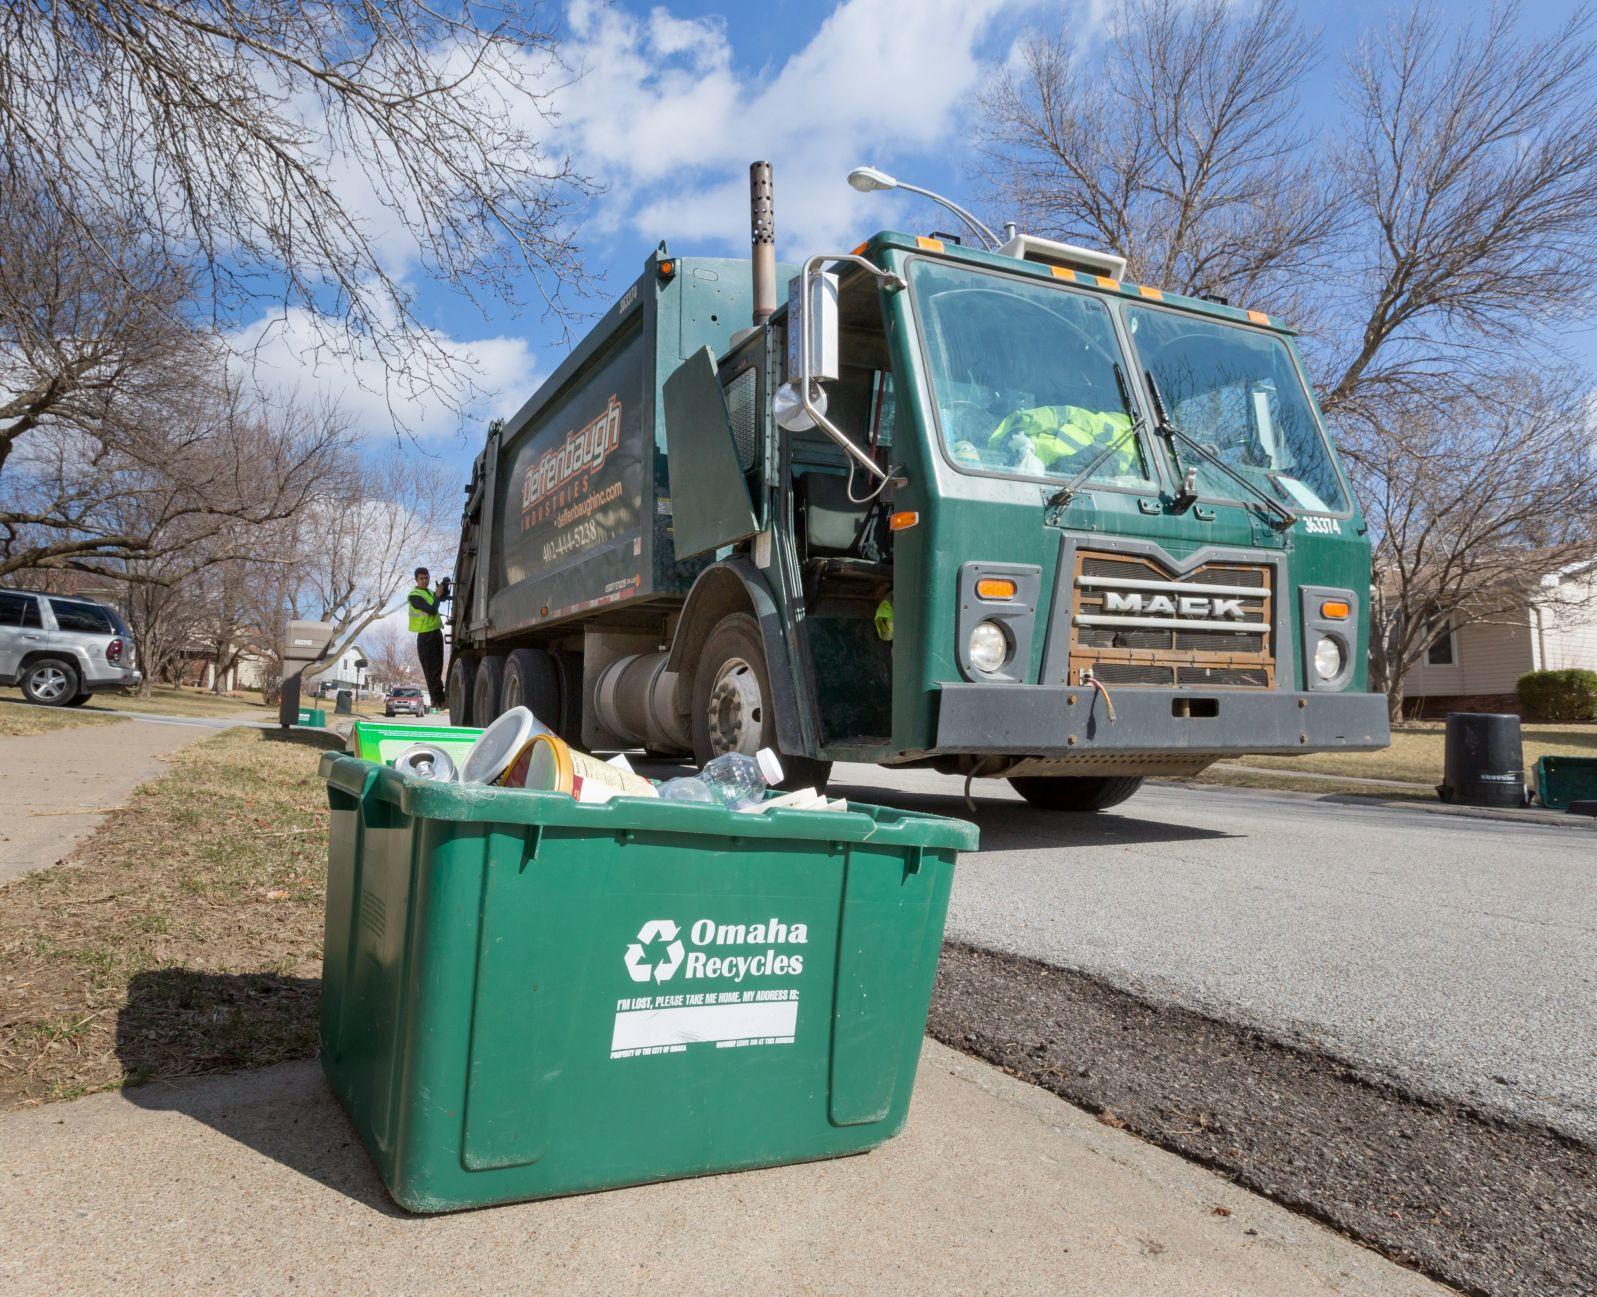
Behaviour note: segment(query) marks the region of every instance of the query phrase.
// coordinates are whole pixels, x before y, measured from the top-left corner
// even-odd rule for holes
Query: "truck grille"
[[[1069,678],[1076,683],[1089,670],[1106,684],[1161,686],[1271,688],[1275,681],[1273,570],[1269,565],[1219,561],[1207,563],[1177,578],[1155,560],[1138,556],[1077,551]]]

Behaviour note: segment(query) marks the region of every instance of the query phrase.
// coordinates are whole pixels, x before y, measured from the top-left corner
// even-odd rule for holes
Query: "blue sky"
[[[584,214],[579,237],[594,284],[593,297],[571,304],[596,316],[635,277],[643,259],[662,237],[680,254],[745,255],[747,248],[746,163],[763,156],[775,164],[779,256],[847,247],[878,228],[946,229],[950,218],[909,195],[858,195],[843,183],[848,168],[865,161],[972,204],[980,197],[968,140],[971,96],[1029,28],[1064,26],[1088,42],[1099,38],[1103,0],[1067,3],[1032,0],[770,0],[736,4],[689,0],[652,4],[573,0],[558,10],[566,58],[587,72],[560,100],[561,120],[549,138],[606,188]],[[476,357],[488,397],[463,420],[442,407],[418,409],[419,445],[465,472],[480,445],[485,418],[516,408],[565,354],[558,326],[541,318],[538,308],[480,310],[417,278],[421,317],[451,345]],[[1332,126],[1342,110],[1334,87],[1346,50],[1385,20],[1384,0],[1316,0],[1298,6],[1305,23],[1322,30],[1322,63],[1302,87],[1302,109],[1310,126]],[[379,439],[391,434],[372,367],[326,367],[312,381],[343,399]],[[1523,22],[1529,30],[1545,29],[1568,17],[1572,4],[1533,4]],[[295,369],[296,339],[283,337],[277,363],[285,375]],[[1463,22],[1486,5],[1453,0],[1442,7]]]

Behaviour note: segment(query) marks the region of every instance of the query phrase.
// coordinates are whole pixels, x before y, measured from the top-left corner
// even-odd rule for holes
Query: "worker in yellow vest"
[[[442,578],[436,591],[429,590],[430,576],[428,568],[420,567],[414,573],[415,585],[408,597],[409,630],[416,635],[416,649],[429,692],[432,709],[438,710],[447,705],[443,678],[444,660],[444,644],[439,604],[450,599],[450,578]]]
[[[1021,472],[1035,476],[1067,474],[1066,462],[1076,455],[1083,455],[1082,462],[1090,462],[1091,455],[1119,440],[1101,468],[1102,476],[1141,475],[1135,441],[1126,435],[1133,421],[1123,412],[1100,411],[1073,405],[1055,405],[1017,410],[1006,417],[989,437],[989,449],[995,452],[1007,452]]]

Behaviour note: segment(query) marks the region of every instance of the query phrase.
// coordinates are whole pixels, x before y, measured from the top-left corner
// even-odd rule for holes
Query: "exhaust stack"
[[[750,182],[753,300],[752,320],[755,326],[764,325],[776,309],[776,270],[772,168],[768,161],[757,161],[750,165]]]

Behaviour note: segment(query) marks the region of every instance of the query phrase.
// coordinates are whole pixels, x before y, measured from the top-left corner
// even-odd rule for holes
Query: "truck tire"
[[[710,634],[699,654],[693,677],[691,731],[695,757],[700,765],[727,751],[740,751],[751,755],[761,748],[779,750],[776,733],[776,719],[761,635],[754,617],[738,612],[722,619]],[[783,789],[812,788],[823,792],[829,779],[832,763],[780,752],[784,772]]]
[[[1116,806],[1131,797],[1142,785],[1143,777],[1091,776],[1026,776],[1012,778],[1007,781],[1032,806],[1042,809],[1066,812],[1096,812]]]
[[[472,726],[478,724],[472,706],[474,687],[480,655],[470,650],[455,653],[446,683],[446,702],[451,726]]]
[[[501,701],[505,657],[495,654],[487,654],[482,657],[477,667],[472,696],[473,725],[486,726],[499,716],[503,709]]]
[[[511,652],[505,662],[500,695],[502,710],[508,710],[516,706],[526,706],[539,721],[564,738],[572,739],[564,724],[561,676],[555,657],[545,650],[521,648]]]
[[[58,658],[41,658],[30,663],[23,671],[19,683],[25,698],[31,703],[44,706],[66,706],[81,692],[78,672],[70,661]]]

